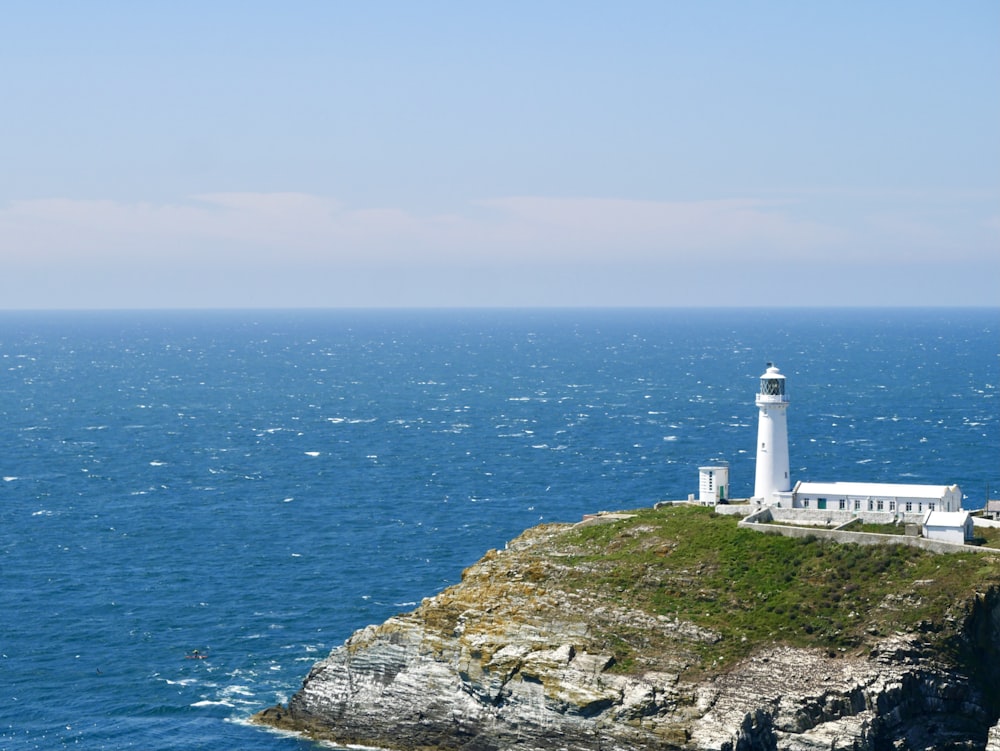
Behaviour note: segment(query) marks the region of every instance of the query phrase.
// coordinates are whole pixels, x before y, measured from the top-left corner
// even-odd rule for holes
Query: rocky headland
[[[359,631],[313,667],[290,703],[261,711],[254,721],[337,743],[406,750],[428,749],[574,751],[667,749],[766,750],[1000,749],[1000,558],[972,553],[938,555],[902,546],[845,545],[817,539],[795,540],[736,528],[736,521],[701,508],[681,507],[604,516],[576,525],[545,525],[532,529],[467,569],[460,583],[423,602],[416,610]]]

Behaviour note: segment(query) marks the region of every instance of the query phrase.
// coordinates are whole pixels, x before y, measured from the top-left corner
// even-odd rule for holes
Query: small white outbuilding
[[[710,465],[699,467],[699,502],[704,505],[714,505],[721,502],[726,502],[729,482],[729,464],[724,461],[717,461]]]
[[[974,523],[970,514],[965,511],[928,511],[924,517],[922,530],[924,538],[959,544],[970,542],[974,537]]]

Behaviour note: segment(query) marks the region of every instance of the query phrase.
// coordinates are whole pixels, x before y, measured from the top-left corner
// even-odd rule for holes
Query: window
[[[913,508],[911,507],[913,506],[912,501],[906,501],[905,506],[905,511],[908,512],[912,512]]]
[[[854,502],[854,509],[855,511],[860,510],[861,506],[861,504],[860,499],[855,499]]]
[[[873,510],[873,501],[872,499],[868,499],[868,509],[869,511]]]
[[[895,511],[896,507],[896,503],[895,500],[890,500],[889,503],[889,511]]]
[[[808,509],[810,504],[809,499],[804,499],[803,503],[803,507]]]
[[[877,510],[879,511],[883,511],[884,509],[884,503],[882,499],[877,500]]]
[[[929,502],[928,507],[929,511],[934,511],[935,509],[935,503],[933,502]]]
[[[782,379],[761,379],[761,391],[762,395],[771,396],[780,396],[784,394],[784,384]]]
[[[841,510],[845,510],[846,506],[846,500],[844,499],[839,499],[839,509]]]

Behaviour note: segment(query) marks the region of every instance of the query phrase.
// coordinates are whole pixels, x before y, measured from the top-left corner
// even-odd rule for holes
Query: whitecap
[[[254,696],[254,693],[249,686],[243,685],[235,685],[227,687],[221,692],[224,697],[229,698],[234,695],[241,696]]]
[[[154,467],[163,466],[167,464],[166,462],[154,460],[149,462],[149,465]]]
[[[678,440],[678,436],[674,435],[667,435],[669,436],[664,436],[662,440],[670,442],[676,441]]]
[[[203,701],[195,702],[189,706],[196,707],[219,706],[231,707],[235,707],[232,703],[222,700],[217,701],[207,700],[201,700]]]
[[[315,451],[308,451],[303,453],[308,456],[315,457],[316,457],[320,456],[321,452]]]
[[[4,476],[3,479],[4,482],[10,482],[20,479],[16,476]]]

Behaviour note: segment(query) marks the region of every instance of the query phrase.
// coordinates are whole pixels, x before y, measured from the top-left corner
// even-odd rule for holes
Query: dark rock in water
[[[961,604],[951,651],[930,644],[921,628],[877,636],[853,651],[768,642],[749,646],[745,655],[722,665],[706,664],[702,655],[724,637],[710,628],[629,605],[626,599],[567,584],[565,570],[586,566],[554,542],[567,528],[554,525],[531,529],[501,552],[492,551],[465,572],[461,583],[424,602],[416,610],[359,631],[313,668],[290,703],[259,712],[254,721],[335,742],[398,749],[461,749],[465,751],[615,751],[694,749],[737,751],[847,749],[857,751],[970,749],[1000,751],[1000,584]],[[619,638],[639,647],[625,660],[616,648]]]

